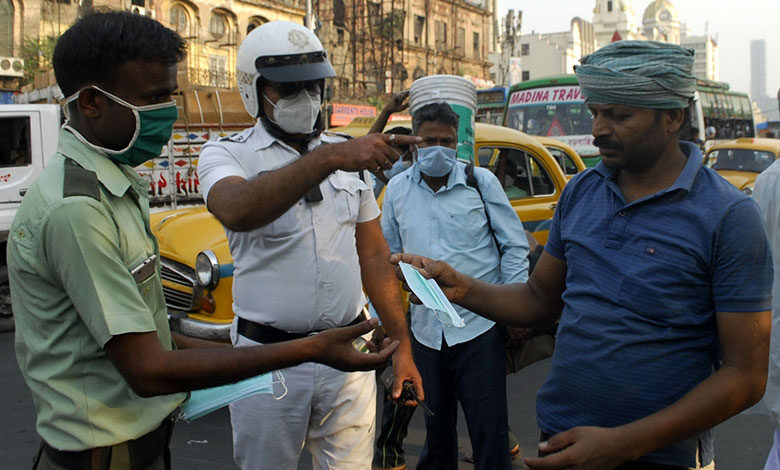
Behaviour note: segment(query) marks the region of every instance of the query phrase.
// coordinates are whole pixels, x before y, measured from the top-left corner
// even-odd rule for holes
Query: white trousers
[[[776,428],[774,435],[774,442],[769,454],[765,465],[764,470],[780,470],[780,429]]]
[[[281,371],[285,384],[274,382],[274,395],[259,394],[231,404],[230,408],[234,447],[234,459],[242,470],[295,470],[305,444],[313,456],[313,470],[365,470],[371,467],[375,429],[376,395],[375,372],[346,373],[320,364],[305,363]],[[259,344],[242,336],[235,335],[235,325],[231,334],[234,345],[239,347]]]

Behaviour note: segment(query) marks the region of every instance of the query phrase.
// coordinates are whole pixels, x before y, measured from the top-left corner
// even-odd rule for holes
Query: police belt
[[[169,416],[154,430],[136,439],[111,446],[93,448],[81,451],[64,451],[56,449],[44,441],[42,443],[43,450],[51,461],[63,468],[77,470],[101,470],[109,468],[113,451],[122,446],[126,446],[131,469],[142,469],[150,467],[162,454],[167,454],[173,429],[173,418]],[[166,468],[170,468],[170,464],[166,462]],[[170,455],[166,455],[166,459],[170,459]]]
[[[312,334],[321,332],[325,330],[316,330],[303,333],[299,333],[289,332],[239,317],[237,323],[237,333],[256,342],[266,344],[275,343],[304,338]],[[361,312],[356,318],[345,326],[353,326],[365,320],[364,316]]]

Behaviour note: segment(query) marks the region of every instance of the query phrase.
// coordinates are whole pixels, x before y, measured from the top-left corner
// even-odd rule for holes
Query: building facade
[[[668,0],[653,0],[646,8],[643,16],[642,25],[643,34],[645,39],[658,41],[676,44],[680,44],[680,36],[681,26],[678,11],[674,4]]]
[[[338,76],[331,84],[331,99],[356,99],[404,90],[417,78],[434,74],[447,74],[471,77],[476,82],[488,79],[490,65],[488,54],[496,50],[495,0],[314,0],[315,31],[325,47]]]
[[[641,23],[636,17],[632,0],[595,0],[592,23],[576,17],[572,20],[569,31],[543,34],[525,34],[520,37],[519,55],[521,59],[522,81],[548,76],[573,73],[573,66],[579,63],[580,57],[612,42],[622,40],[653,40],[678,44],[693,49],[695,54],[695,73],[697,77],[717,81],[719,77],[719,67],[718,46],[716,39],[707,32],[701,36],[692,36],[681,22],[677,8],[670,0],[652,0],[645,8]]]
[[[707,33],[703,35],[689,35],[684,28],[680,40],[680,45],[693,50],[694,52],[694,74],[697,78],[715,81],[719,81],[719,55],[718,44],[714,37]]]
[[[644,39],[642,34],[640,25],[636,17],[633,5],[632,0],[597,0],[593,10],[593,17],[592,22],[597,44],[600,47],[616,40],[621,40]]]
[[[750,66],[751,70],[750,79],[750,91],[751,97],[755,100],[767,96],[766,75],[766,44],[764,39],[750,40]]]
[[[574,65],[578,64],[581,57],[594,51],[597,47],[596,37],[593,26],[590,22],[577,17],[571,19],[569,31],[543,34],[525,34],[520,37],[520,49],[519,54],[521,61],[522,76],[521,80],[525,81],[552,75],[572,74]]]
[[[178,32],[188,41],[188,53],[186,62],[181,65],[180,87],[196,86],[235,87],[235,64],[238,45],[252,28],[271,20],[286,20],[302,23],[305,13],[305,0],[236,0],[229,2],[213,0],[121,0],[122,8],[135,13],[152,17]],[[117,8],[117,3],[106,0],[36,0],[29,1],[14,0],[0,0],[0,55],[22,56],[29,51],[30,44],[46,42],[47,38],[57,39],[76,18],[90,8],[100,6]]]

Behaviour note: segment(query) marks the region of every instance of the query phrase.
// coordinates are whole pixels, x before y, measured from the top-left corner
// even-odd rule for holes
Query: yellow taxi
[[[233,316],[232,297],[233,262],[223,226],[200,204],[195,207],[152,213],[151,227],[159,242],[161,261],[161,275],[166,302],[173,327],[187,336],[202,338],[227,340]],[[517,130],[481,123],[476,123],[476,163],[490,169],[499,177],[513,207],[527,229],[532,231],[541,244],[546,242],[549,222],[567,179],[557,161],[540,142]],[[371,124],[371,119],[364,126],[361,121],[337,130],[355,136],[365,135]],[[400,125],[394,121],[390,127]]]
[[[748,195],[752,194],[756,176],[770,166],[776,159],[780,158],[780,139],[766,138],[739,138],[739,139],[718,143],[708,149],[704,158],[704,163],[716,171],[728,181]]]
[[[582,159],[572,147],[560,140],[551,137],[543,136],[531,136],[547,148],[547,149],[556,160],[566,176],[567,180],[573,176],[586,169],[587,167]]]

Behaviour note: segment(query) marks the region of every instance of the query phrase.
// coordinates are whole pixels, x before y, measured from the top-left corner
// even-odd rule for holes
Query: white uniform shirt
[[[772,324],[768,378],[765,394],[762,400],[747,412],[759,412],[769,414],[776,426],[780,426],[780,160],[776,160],[773,164],[758,176],[756,180],[753,197],[760,207],[767,232],[767,236],[773,253],[774,272],[773,297]]]
[[[307,202],[302,198],[276,220],[262,227],[246,232],[237,232],[225,228],[234,262],[233,295],[233,311],[240,317],[290,332],[304,332],[345,325],[354,319],[364,304],[355,236],[356,224],[378,218],[379,210],[370,187],[360,178],[360,174],[337,170],[319,184],[324,199],[319,202]],[[250,181],[261,173],[278,169],[301,157],[297,151],[269,134],[259,121],[255,126],[225,140],[208,142],[202,149],[198,165],[198,174],[205,201],[211,186],[225,177],[237,175]],[[323,134],[308,145],[310,151],[322,144],[341,142],[345,138]]]

